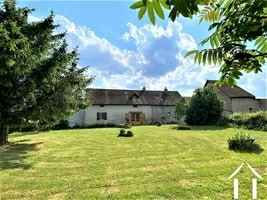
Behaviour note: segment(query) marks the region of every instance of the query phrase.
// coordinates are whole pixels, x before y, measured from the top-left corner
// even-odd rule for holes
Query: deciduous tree
[[[184,116],[186,115],[187,110],[189,106],[189,105],[185,98],[184,97],[180,97],[182,98],[177,102],[175,106],[175,110],[174,114],[175,118],[179,120]]]
[[[55,24],[53,12],[43,20],[36,22],[29,22],[29,15],[35,10],[27,8],[17,8],[15,0],[5,0],[0,5],[0,103],[0,144],[4,144],[8,142],[9,127],[19,126],[31,122],[43,124],[47,123],[54,124],[63,119],[65,119],[77,111],[85,108],[90,104],[88,95],[85,94],[85,89],[92,81],[94,77],[85,75],[86,67],[78,67],[78,52],[77,48],[69,51],[65,37],[66,33],[56,33],[56,28],[59,26]]]
[[[212,125],[216,124],[216,123],[221,116],[223,111],[223,103],[219,98],[217,95],[217,89],[214,85],[210,84],[209,84],[204,88],[198,88],[195,90],[190,102],[189,108],[187,109],[186,114],[185,122],[190,125]]]

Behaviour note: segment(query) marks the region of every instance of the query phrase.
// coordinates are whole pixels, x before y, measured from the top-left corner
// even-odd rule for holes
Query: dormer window
[[[133,104],[137,104],[137,97],[135,96],[133,96],[132,99]]]
[[[130,98],[132,101],[133,106],[134,105],[138,104],[138,100],[139,96],[137,93],[134,93]]]

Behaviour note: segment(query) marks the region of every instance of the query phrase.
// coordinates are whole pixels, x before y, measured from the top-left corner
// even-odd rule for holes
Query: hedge
[[[259,112],[249,113],[235,113],[229,116],[229,122],[230,122],[232,126],[245,128],[246,129],[250,129],[267,131],[267,111],[257,111]]]

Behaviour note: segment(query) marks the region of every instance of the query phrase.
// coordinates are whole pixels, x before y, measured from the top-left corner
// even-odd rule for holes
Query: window
[[[97,120],[107,120],[107,113],[105,112],[98,112],[97,115]]]
[[[100,105],[100,107],[104,107],[104,105]]]
[[[133,107],[137,107],[137,105],[133,105]]]
[[[250,106],[249,111],[252,111],[252,108]]]
[[[132,112],[131,115],[131,119],[133,122],[140,121],[140,112]]]
[[[137,100],[138,101],[136,96],[133,96],[132,99],[133,104],[137,104]]]

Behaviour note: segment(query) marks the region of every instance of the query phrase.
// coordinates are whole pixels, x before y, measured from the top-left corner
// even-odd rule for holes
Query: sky
[[[198,24],[198,16],[193,19],[179,18],[174,23],[167,19],[167,13],[165,13],[166,20],[156,19],[156,27],[149,22],[147,15],[142,20],[138,20],[136,11],[128,7],[135,1],[92,1],[88,0],[78,1],[56,1],[48,0],[44,1],[20,0],[17,5],[24,7],[24,6],[37,9],[31,16],[31,20],[36,20],[41,19],[49,15],[52,9],[55,15],[55,20],[60,26],[59,31],[67,31],[67,39],[70,49],[79,46],[80,59],[79,66],[89,66],[88,75],[96,75],[96,78],[90,86],[91,88],[128,89],[140,89],[144,86],[149,90],[162,90],[166,87],[169,90],[177,91],[184,96],[191,96],[195,88],[203,87],[207,79],[215,80],[220,78],[219,67],[213,65],[205,66],[194,64],[192,57],[184,58],[185,53],[190,50],[204,48],[198,45],[198,44],[209,35],[208,28],[209,25],[204,23]],[[258,97],[266,97],[267,81],[267,66],[265,65],[262,72],[257,74],[252,73],[244,75],[241,79],[237,81],[238,85]]]

